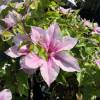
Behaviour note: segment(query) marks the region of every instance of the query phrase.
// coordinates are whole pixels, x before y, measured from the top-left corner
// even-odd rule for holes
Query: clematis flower
[[[93,24],[88,20],[84,19],[83,21],[83,25],[87,27],[92,29],[93,28]]]
[[[94,27],[93,32],[93,33],[100,34],[100,27],[98,26],[96,27]]]
[[[5,16],[7,17],[2,20],[7,24],[7,27],[11,28],[12,27],[16,24],[16,20],[15,17],[11,11],[7,16]]]
[[[58,11],[64,14],[68,14],[66,13],[71,12],[74,11],[70,8],[66,9],[62,7],[60,7],[59,6]]]
[[[28,35],[24,34],[26,35],[22,35],[18,34],[14,37],[13,41],[14,39],[14,43],[15,45],[9,48],[9,49],[5,51],[5,54],[13,58],[22,57],[23,56],[27,56],[30,51],[29,48],[29,44],[25,44],[21,46],[20,46],[23,42],[24,40],[29,41]],[[22,68],[26,73],[33,74],[34,71],[32,70],[30,70],[26,68]]]
[[[67,53],[66,52],[65,50],[69,50],[73,48],[76,44],[77,43],[77,39],[67,36],[63,38],[61,38],[60,34],[60,32],[61,34],[60,29],[57,23],[55,23],[49,26],[48,30],[43,30],[42,28],[33,26],[32,28],[31,37],[32,41],[35,45],[39,45],[40,46],[45,50],[45,54],[44,55],[46,54],[48,56],[44,59],[37,54],[33,52],[29,53],[27,56],[23,56],[20,61],[21,67],[27,69],[36,69],[40,67],[40,71],[43,78],[48,85],[49,87],[50,85],[57,77],[60,70],[60,68],[65,71],[70,72],[79,71],[80,69],[76,59]]]
[[[2,20],[6,23],[8,28],[10,28],[14,26],[15,24],[16,26],[17,21],[21,20],[22,18],[22,16],[13,10],[12,12],[8,12],[10,13],[3,19]]]
[[[20,47],[19,47],[26,38],[27,40],[27,35],[22,35],[18,34],[18,35],[14,37],[14,43],[15,45],[11,47],[6,51],[5,52],[7,55],[13,58],[19,57],[25,55],[27,55],[29,51],[28,49],[28,45],[24,45]]]
[[[92,29],[91,35],[92,34],[100,34],[100,28],[98,24],[96,23],[92,23],[88,20],[84,19],[83,22],[84,26],[88,27],[88,28]]]
[[[95,61],[99,69],[100,67],[100,59],[99,59]]]
[[[1,91],[0,92],[0,100],[11,100],[12,98],[12,94],[10,90],[6,89],[5,89]]]

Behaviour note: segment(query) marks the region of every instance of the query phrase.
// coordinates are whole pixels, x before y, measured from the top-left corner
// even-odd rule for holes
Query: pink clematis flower
[[[94,27],[93,32],[93,33],[100,34],[100,27],[98,26],[96,27]]]
[[[83,25],[87,27],[92,29],[93,28],[93,24],[88,20],[84,19],[83,21]]]
[[[3,89],[5,90],[0,91],[0,100],[12,100],[12,94],[10,90],[6,89]]]
[[[59,7],[57,10],[63,14],[66,14],[73,11],[71,8],[66,9],[62,7]]]
[[[27,39],[27,35],[23,35],[17,34],[19,35],[15,36],[14,41],[15,45],[11,47],[6,51],[5,52],[7,55],[13,58],[19,57],[25,55],[27,55],[29,53],[28,46],[29,45],[24,45],[20,47],[19,48],[19,44],[20,46],[21,44],[23,41],[23,40]]]
[[[13,27],[16,23],[16,21],[15,17],[11,11],[3,20],[7,25],[8,29],[9,28]]]
[[[98,67],[100,68],[100,59],[99,59],[95,61]]]
[[[100,34],[100,28],[97,23],[92,23],[88,20],[84,19],[83,22],[84,26],[88,27],[88,28],[92,29],[91,35],[92,34]]]
[[[43,59],[33,52],[30,53],[26,56],[22,57],[21,61],[20,63],[22,68],[29,69],[36,69],[40,67],[40,71],[43,78],[48,85],[49,87],[50,85],[57,77],[60,70],[60,68],[65,71],[70,72],[79,71],[80,69],[76,59],[67,53],[66,54],[65,50],[69,50],[73,48],[76,44],[77,43],[77,39],[70,37],[67,36],[63,38],[60,37],[60,29],[57,23],[55,23],[49,26],[48,30],[43,30],[42,28],[33,26],[32,28],[31,37],[33,43],[36,44],[40,45],[41,47],[45,49],[45,53],[47,54],[47,59]]]
[[[13,10],[12,12],[9,12],[7,16],[3,19],[2,20],[6,23],[8,28],[10,28],[14,26],[15,24],[16,26],[17,21],[21,20],[22,18],[22,16]]]
[[[30,51],[29,48],[29,44],[22,45],[20,48],[20,46],[23,42],[25,40],[29,41],[28,35],[21,35],[19,34],[15,36],[14,39],[14,43],[15,45],[11,47],[7,50],[6,49],[5,54],[13,58],[22,57],[23,56],[27,56]],[[33,74],[34,71],[32,70],[30,70],[26,68],[22,68],[26,73]]]

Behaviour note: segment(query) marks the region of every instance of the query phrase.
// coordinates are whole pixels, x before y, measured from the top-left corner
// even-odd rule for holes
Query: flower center
[[[39,45],[31,45],[30,47],[30,51],[32,51],[40,57],[45,60],[48,60],[50,58],[48,57],[54,56],[54,51],[53,53],[52,49],[49,48],[48,51],[44,48]]]
[[[36,54],[43,59],[47,60],[48,58],[48,52],[45,50],[46,49],[38,45],[31,45],[30,47],[30,51],[32,51]]]

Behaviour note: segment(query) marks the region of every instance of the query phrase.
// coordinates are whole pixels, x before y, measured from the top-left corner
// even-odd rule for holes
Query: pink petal
[[[0,100],[12,100],[12,94],[10,90],[6,89],[5,89],[1,91],[0,94]]]
[[[71,8],[66,9],[62,7],[59,7],[58,10],[59,11],[64,14],[68,14],[67,13],[72,11]]]
[[[6,23],[8,27],[13,27],[16,23],[16,19],[13,13],[12,12],[8,12],[10,13],[3,19],[2,20]]]
[[[97,34],[100,34],[100,27],[96,27],[92,30]]]
[[[60,68],[51,60],[53,59],[49,59],[48,62],[44,61],[42,66],[40,68],[41,74],[43,78],[48,85],[49,87],[51,83],[57,78],[59,71]]]
[[[5,54],[13,58],[16,58],[21,56],[26,55],[29,53],[29,49],[28,49],[27,45],[25,45],[19,48],[17,46],[13,46],[11,47],[6,51],[5,50]]]
[[[62,70],[70,72],[79,71],[80,70],[77,60],[71,56],[67,54],[65,53],[67,52],[58,52],[60,53],[56,54],[54,58],[53,59],[53,60]]]
[[[23,55],[27,55],[29,53],[29,49],[28,45],[24,45],[20,47],[18,51],[18,53],[20,56]]]
[[[13,58],[19,57],[20,55],[18,53],[18,47],[17,46],[14,46],[10,47],[6,52],[5,50],[5,54]]]
[[[38,43],[40,40],[42,36],[42,39],[44,34],[45,36],[45,30],[41,29],[43,28],[32,26],[31,29],[32,30],[31,34],[31,38],[33,43]]]
[[[100,59],[99,59],[95,61],[99,69],[100,67]]]
[[[61,32],[60,31],[59,25],[56,23],[52,24],[51,24],[47,31],[47,41],[49,45],[56,42],[56,40],[59,40],[61,38],[60,35]]]
[[[84,26],[91,28],[93,28],[93,27],[92,23],[88,20],[84,19],[83,22]]]
[[[41,66],[42,62],[42,61],[37,55],[33,53],[29,53],[29,54],[21,58],[20,63],[22,69],[36,69]]]
[[[73,48],[76,44],[77,43],[77,39],[76,38],[72,38],[72,37],[67,36],[65,37],[64,37],[62,41],[60,41],[57,43],[55,49],[56,47],[56,52],[62,51],[65,50],[69,50]]]
[[[46,49],[47,51],[48,49],[48,44],[47,39],[47,35],[46,31],[39,27],[36,27],[34,26],[30,29],[32,30],[31,35],[32,42],[35,44],[39,43],[39,45],[40,45]]]

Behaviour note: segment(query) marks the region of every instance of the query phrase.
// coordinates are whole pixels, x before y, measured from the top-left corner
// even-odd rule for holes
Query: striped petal
[[[51,58],[47,61],[47,63],[45,60],[40,68],[41,74],[43,78],[48,85],[49,87],[51,83],[57,78],[60,68],[53,62]]]
[[[53,59],[54,62],[63,70],[69,72],[79,71],[80,70],[77,60],[73,57],[68,54],[65,53],[67,52],[59,52],[58,55],[57,53]]]

